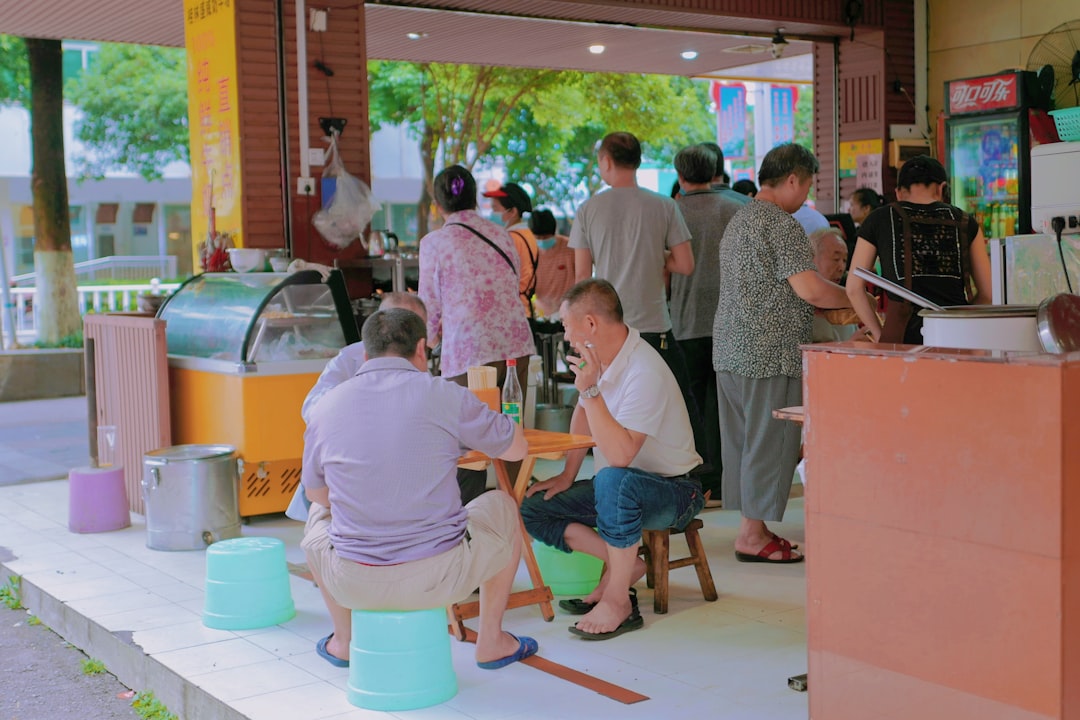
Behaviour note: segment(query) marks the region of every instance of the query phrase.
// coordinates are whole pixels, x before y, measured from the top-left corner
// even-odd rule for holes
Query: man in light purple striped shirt
[[[416,313],[398,308],[376,312],[363,327],[366,360],[356,375],[328,392],[311,411],[305,438],[302,481],[312,505],[302,543],[309,565],[330,612],[334,632],[317,643],[318,654],[336,666],[346,666],[351,635],[351,609],[413,610],[443,607],[462,600],[480,586],[480,618],[476,654],[478,665],[486,670],[501,667],[536,653],[537,641],[502,631],[502,619],[520,556],[519,516],[516,502],[502,491],[487,492],[463,507],[456,478],[457,459],[470,448],[494,457],[519,461],[528,450],[521,428],[507,417],[491,411],[467,389],[427,373],[425,323]]]

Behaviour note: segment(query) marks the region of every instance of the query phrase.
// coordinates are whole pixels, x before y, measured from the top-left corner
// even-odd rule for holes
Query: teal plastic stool
[[[280,539],[265,537],[242,537],[213,543],[206,551],[206,580],[203,624],[212,629],[241,630],[265,627],[283,623],[294,617],[295,609],[291,594],[284,544]]]
[[[532,546],[542,577],[554,595],[580,595],[590,593],[599,583],[603,566],[603,561],[586,553],[574,552],[568,554],[534,539]]]
[[[458,687],[452,663],[446,609],[440,608],[420,611],[376,611],[354,610],[352,614],[352,641],[350,645],[348,699],[351,704],[362,708],[383,711],[412,710],[443,703],[456,695]]]

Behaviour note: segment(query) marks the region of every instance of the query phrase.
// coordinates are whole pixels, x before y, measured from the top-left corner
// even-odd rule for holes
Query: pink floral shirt
[[[429,336],[442,336],[441,372],[445,378],[464,374],[468,367],[534,354],[535,349],[525,312],[518,295],[520,261],[513,241],[507,231],[470,210],[451,214],[443,228],[430,233],[421,239],[419,294],[427,306]],[[503,250],[514,265],[513,270],[495,249],[467,229],[449,223],[462,223],[477,230]]]

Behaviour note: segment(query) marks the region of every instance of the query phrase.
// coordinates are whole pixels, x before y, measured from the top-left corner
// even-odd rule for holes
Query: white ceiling
[[[762,19],[749,20],[703,15],[687,17],[674,13],[633,13],[616,7],[590,6],[589,12],[611,12],[613,20],[601,23],[402,6],[369,3],[365,4],[368,56],[375,59],[444,62],[616,72],[634,72],[702,76],[771,59],[769,38],[776,25]],[[3,0],[0,4],[0,32],[24,36],[181,46],[183,42],[183,0]],[[810,79],[803,74],[809,63],[797,63],[794,69],[775,68],[769,62],[764,69],[754,69],[754,77],[779,75],[783,79]],[[531,0],[529,11],[545,10],[549,18],[574,8],[574,3]],[[810,53],[811,43],[791,40],[783,56],[793,57]],[[661,30],[655,22],[685,29],[691,21],[698,30]],[[603,55],[590,54],[586,48],[596,43],[607,46]],[[690,62],[679,57],[684,50],[696,50],[699,56]],[[406,39],[406,32],[426,33],[421,40]],[[821,28],[796,27],[787,31],[812,32]],[[757,49],[754,53],[730,51],[734,48]],[[731,35],[732,31],[764,35]],[[334,22],[332,9],[328,21]]]

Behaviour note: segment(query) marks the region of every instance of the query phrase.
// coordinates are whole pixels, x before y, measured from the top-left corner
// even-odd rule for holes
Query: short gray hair
[[[362,339],[364,343],[364,351],[368,358],[391,356],[409,358],[415,353],[420,340],[426,338],[426,323],[416,312],[401,308],[390,308],[377,311],[366,320],[362,329]]]
[[[683,147],[675,156],[673,165],[680,177],[688,182],[698,184],[711,182],[714,176],[717,165],[716,154],[710,149],[700,144]]]
[[[781,183],[793,173],[802,180],[811,177],[819,171],[820,167],[818,160],[810,150],[800,145],[793,143],[783,143],[771,149],[765,156],[762,162],[758,179],[760,184],[764,186],[775,187]]]
[[[847,247],[846,240],[841,230],[833,227],[821,228],[812,232],[809,236],[809,240],[811,244],[812,250],[815,255],[819,252],[826,239],[831,237],[845,247],[845,251]]]
[[[427,317],[427,312],[426,307],[422,299],[416,293],[402,292],[391,292],[383,294],[379,309],[386,309],[397,308],[410,310],[419,315],[422,319]]]

